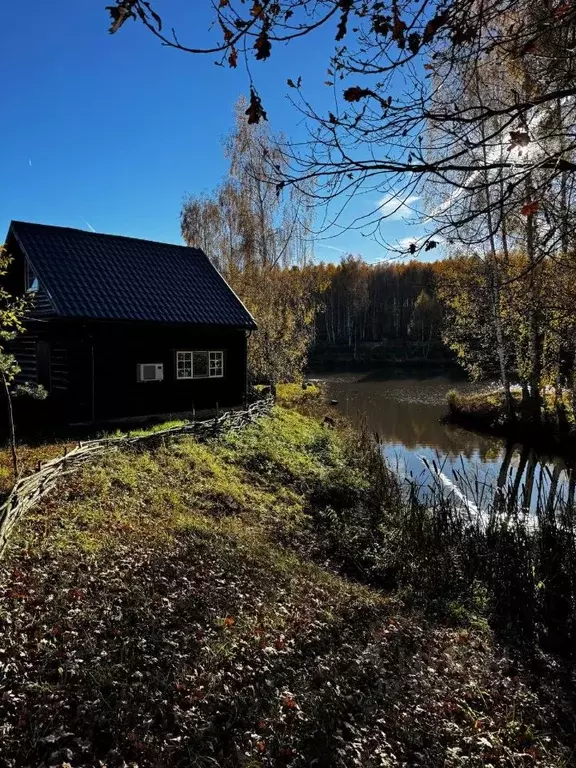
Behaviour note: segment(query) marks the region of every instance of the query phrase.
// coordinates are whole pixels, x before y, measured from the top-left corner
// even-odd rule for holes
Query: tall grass
[[[331,534],[341,555],[372,583],[398,589],[405,602],[416,608],[441,615],[449,621],[489,622],[504,640],[528,648],[538,646],[567,657],[576,656],[576,525],[573,499],[559,493],[556,484],[537,488],[529,511],[525,504],[526,488],[509,485],[494,492],[477,478],[459,470],[456,479],[464,494],[447,493],[436,483],[423,484],[413,480],[403,485],[382,459],[376,440],[364,433],[354,447],[357,460],[368,468],[371,479],[370,491],[354,508],[350,507],[330,522]],[[438,466],[429,466],[431,476],[442,469]]]

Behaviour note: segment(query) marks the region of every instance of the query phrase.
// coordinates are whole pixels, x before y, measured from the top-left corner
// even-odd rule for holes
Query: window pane
[[[219,351],[215,352],[210,352],[209,362],[210,372],[210,377],[219,377],[223,375],[223,353]]]
[[[194,377],[204,377],[208,376],[208,353],[203,351],[194,352],[194,364],[193,368],[194,372]]]
[[[192,352],[177,352],[177,378],[192,378]]]

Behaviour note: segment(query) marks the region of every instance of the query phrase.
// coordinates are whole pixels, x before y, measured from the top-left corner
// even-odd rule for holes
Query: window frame
[[[221,350],[212,350],[208,352],[208,378],[224,378],[224,352]],[[215,359],[219,360],[218,365],[220,373],[216,374],[212,374],[211,370],[212,368],[212,355],[219,356]]]
[[[195,350],[185,349],[179,349],[175,351],[175,376],[177,381],[188,381],[205,379],[224,378],[224,362],[225,354],[224,350],[194,349]],[[207,373],[202,375],[196,376],[194,373],[194,353],[202,353],[207,354]],[[183,358],[189,360],[189,365],[181,366],[185,369],[190,369],[190,375],[180,375],[179,364],[181,360],[180,356],[186,356]],[[217,361],[213,368],[220,373],[211,373],[212,369],[211,363],[215,360]]]
[[[176,379],[179,380],[193,380],[193,352],[188,350],[176,350],[176,361],[175,365]],[[179,369],[180,355],[189,356],[189,361],[190,375],[180,375]],[[185,368],[189,367],[186,364]]]

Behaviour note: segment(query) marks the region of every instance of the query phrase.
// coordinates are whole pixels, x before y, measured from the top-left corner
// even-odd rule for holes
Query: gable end
[[[19,241],[17,235],[11,228],[7,238],[7,250],[13,261],[9,267],[7,276],[4,280],[5,286],[11,295],[17,296],[27,293],[32,297],[29,317],[50,317],[59,315],[55,305],[36,267],[32,262]],[[33,291],[28,291],[31,273],[37,278],[37,288]]]

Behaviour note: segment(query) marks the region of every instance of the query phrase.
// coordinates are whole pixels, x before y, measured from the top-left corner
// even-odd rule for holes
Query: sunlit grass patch
[[[313,400],[319,397],[321,393],[321,389],[317,384],[289,383],[277,384],[276,391],[276,397],[278,404],[283,405],[292,406],[307,401]]]
[[[129,536],[166,536],[182,525],[187,516],[208,515],[218,518],[232,515],[248,523],[261,526],[279,526],[288,532],[307,525],[305,492],[314,484],[330,481],[331,474],[345,471],[344,455],[336,437],[318,423],[295,412],[276,408],[270,417],[265,417],[241,432],[205,444],[186,437],[148,451],[118,449],[103,456],[98,462],[83,469],[66,483],[57,499],[53,497],[41,514],[33,511],[24,526],[35,538],[40,526],[45,546],[57,546],[58,550],[82,548],[92,551]],[[46,510],[51,516],[51,527],[46,524]],[[293,484],[287,484],[285,478],[292,478]]]
[[[281,484],[292,480],[301,486],[326,481],[345,482],[354,486],[362,486],[366,479],[358,469],[350,464],[343,440],[338,434],[315,419],[301,414],[296,411],[276,407],[269,418],[263,419],[239,433],[225,437],[222,444],[229,461],[243,466],[255,474],[256,482],[259,477],[267,482]]]
[[[116,449],[69,478],[58,495],[47,500],[41,511],[32,511],[21,529],[31,547],[64,551],[84,550],[92,552],[113,547],[128,540],[169,538],[186,526],[189,518],[193,527],[207,518],[236,520],[240,527],[249,526],[252,535],[268,536],[277,541],[297,543],[303,548],[314,524],[310,506],[319,503],[334,506],[353,504],[355,496],[368,491],[369,477],[360,457],[354,458],[355,447],[347,442],[346,434],[329,428],[314,418],[276,406],[271,413],[238,433],[232,433],[202,444],[190,437],[180,438],[149,450]]]
[[[181,427],[189,423],[189,421],[184,419],[174,419],[172,420],[168,420],[148,427],[118,431],[116,434],[120,436],[128,433],[132,436],[145,436],[154,434],[171,429]]]

